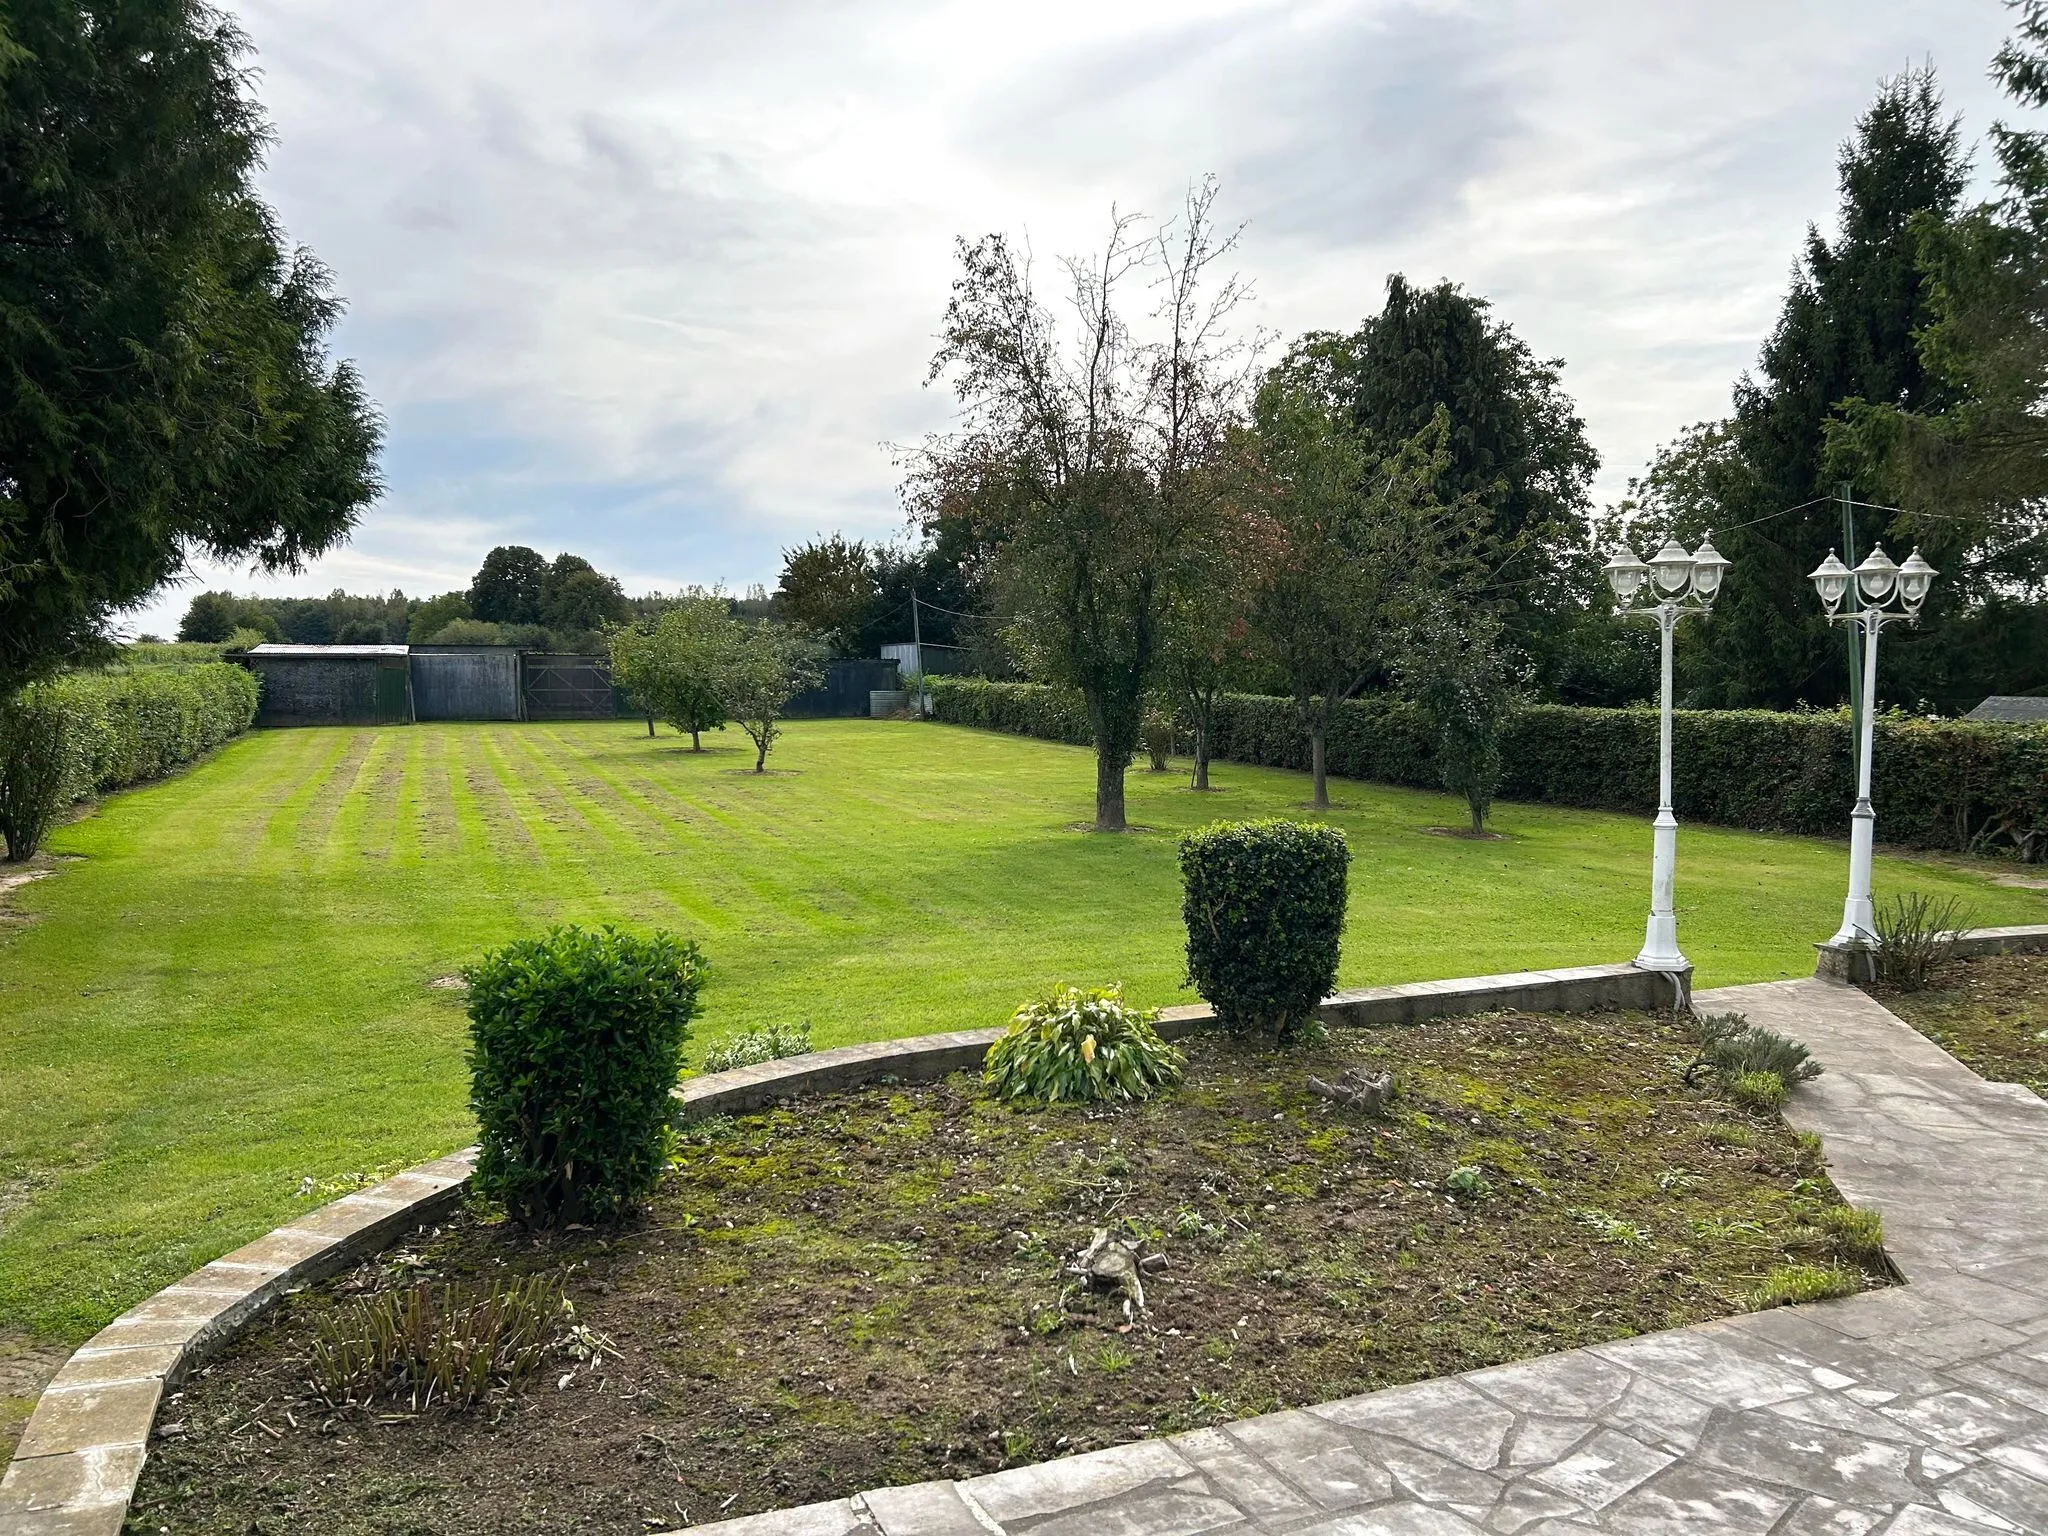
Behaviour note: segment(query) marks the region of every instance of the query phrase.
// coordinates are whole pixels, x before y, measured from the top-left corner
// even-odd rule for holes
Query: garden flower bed
[[[1730,1102],[1705,1072],[1686,1082],[1695,1036],[1668,1016],[1508,1014],[1359,1032],[1283,1052],[1209,1033],[1189,1039],[1186,1083],[1150,1102],[1116,1107],[1019,1108],[992,1102],[972,1076],[818,1096],[690,1127],[646,1213],[625,1227],[536,1239],[476,1209],[278,1307],[166,1400],[131,1518],[132,1531],[649,1531],[806,1502],[885,1483],[954,1477],[1724,1315],[1761,1302],[1884,1283],[1881,1255],[1857,1260],[1826,1233],[1849,1231],[1812,1141]],[[466,1409],[384,1390],[365,1402],[322,1372],[321,1355],[358,1327],[366,1303],[484,1293],[517,1278],[567,1296],[518,1386],[491,1385]],[[1145,1304],[1072,1273],[1076,1257],[1101,1232],[1136,1245]],[[1309,1091],[1307,1079],[1392,1068],[1399,1094],[1381,1116],[1339,1106]]]
[[[2019,1083],[2048,1099],[2048,953],[1986,954],[1941,966],[1929,988],[1911,993],[1881,987],[1870,989],[1889,1009],[1982,1076],[1995,1081]]]

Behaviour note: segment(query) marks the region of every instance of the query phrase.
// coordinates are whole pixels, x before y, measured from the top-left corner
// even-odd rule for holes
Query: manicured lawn
[[[76,861],[10,898],[27,920],[0,931],[0,1325],[73,1341],[146,1293],[321,1198],[468,1140],[460,993],[433,985],[489,944],[569,919],[670,926],[700,939],[715,969],[698,1042],[753,1023],[810,1020],[817,1044],[998,1023],[1021,998],[1053,981],[1123,981],[1139,1001],[1175,1001],[1182,967],[1172,832],[1210,819],[1291,812],[1307,797],[1302,776],[1221,765],[1222,792],[1196,797],[1178,775],[1131,775],[1132,817],[1159,833],[1105,838],[1068,830],[1090,812],[1093,759],[1077,749],[908,722],[794,725],[763,778],[734,732],[701,757],[628,723],[266,732],[242,740],[184,777],[114,799],[52,840]],[[1335,814],[1354,844],[1352,916],[1341,981],[1353,985],[1629,958],[1639,945],[1648,884],[1648,825],[1633,818],[1502,805],[1499,843],[1431,836],[1461,814],[1447,797],[1342,784]],[[1688,828],[1680,838],[1681,937],[1707,986],[1801,974],[1839,917],[1845,851],[1825,843]],[[1949,867],[1881,860],[1879,882],[1963,895],[1980,922],[2043,921],[2048,899]]]

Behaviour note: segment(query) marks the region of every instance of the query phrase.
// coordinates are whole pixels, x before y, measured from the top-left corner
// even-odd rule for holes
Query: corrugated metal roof
[[[251,648],[246,654],[263,657],[311,657],[329,659],[360,657],[406,657],[410,650],[405,644],[332,644],[328,645],[264,643]]]
[[[1964,717],[1970,721],[2012,723],[2048,723],[2048,697],[2022,696],[1993,696],[1987,698]]]

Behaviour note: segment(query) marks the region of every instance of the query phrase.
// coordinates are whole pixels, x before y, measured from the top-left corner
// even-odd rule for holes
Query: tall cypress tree
[[[1736,385],[1734,419],[1723,448],[1741,461],[1722,472],[1716,543],[1734,564],[1712,622],[1689,637],[1685,668],[1688,696],[1696,703],[1725,706],[1833,705],[1848,695],[1845,643],[1825,622],[1806,576],[1844,536],[1825,451],[1829,418],[1851,398],[1917,411],[1928,408],[1941,387],[1923,367],[1915,336],[1931,317],[1929,284],[1918,264],[1915,216],[1949,217],[1964,191],[1968,169],[1957,120],[1945,112],[1931,69],[1911,70],[1885,82],[1841,152],[1839,232],[1832,242],[1811,228],[1780,318],[1762,353],[1758,374]],[[1885,529],[1884,515],[1865,512],[1854,529],[1860,556]]]
[[[1448,454],[1434,491],[1442,506],[1474,498],[1488,509],[1483,533],[1490,576],[1481,597],[1507,614],[1512,637],[1535,654],[1547,680],[1551,655],[1569,647],[1565,634],[1599,584],[1588,528],[1589,488],[1600,463],[1574,405],[1561,386],[1562,360],[1541,360],[1507,323],[1494,317],[1488,301],[1447,280],[1421,289],[1397,274],[1389,279],[1384,307],[1350,334],[1312,333],[1295,344],[1289,366],[1298,377],[1313,382],[1378,451],[1391,453],[1429,427],[1440,409],[1449,418]]]
[[[0,693],[88,648],[113,615],[176,575],[195,552],[289,569],[341,540],[378,489],[375,459],[382,428],[351,367],[329,363],[323,342],[339,311],[325,270],[304,250],[291,251],[252,183],[269,132],[247,86],[245,40],[228,20],[194,0],[7,0],[0,8]]]

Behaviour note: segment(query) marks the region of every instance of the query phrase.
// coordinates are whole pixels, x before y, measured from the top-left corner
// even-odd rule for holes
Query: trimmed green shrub
[[[87,780],[74,791],[81,797],[159,778],[247,730],[256,712],[260,684],[251,672],[231,663],[66,674],[55,683],[80,735]]]
[[[1067,1102],[1149,1098],[1158,1088],[1178,1082],[1184,1073],[1184,1057],[1155,1031],[1158,1010],[1142,1010],[1123,1004],[1119,985],[1086,991],[1070,986],[1058,988],[1043,999],[1020,1006],[1008,1031],[992,1045],[985,1060],[984,1081],[1001,1098],[1016,1100]]]
[[[1882,837],[1892,844],[2048,861],[2048,727],[1891,717],[1878,718],[1874,794]],[[1853,740],[1846,712],[1678,711],[1674,719],[1674,807],[1681,820],[1803,835],[1844,836],[1855,797]],[[1502,731],[1500,799],[1650,814],[1656,806],[1658,716],[1654,709],[1597,709],[1544,705],[1521,709]],[[1436,734],[1417,707],[1389,695],[1349,701],[1334,711],[1326,744],[1329,771],[1343,777],[1427,789],[1443,786]],[[1091,740],[1080,699],[1042,685],[934,677],[930,682],[936,719],[1078,744]],[[1309,767],[1309,739],[1290,699],[1230,694],[1219,702],[1213,723],[1212,757],[1302,771]]]
[[[1349,843],[1334,826],[1278,820],[1216,824],[1187,834],[1179,843],[1187,934],[1188,978],[1228,1030],[1238,1033],[1271,1033],[1288,1042],[1300,1037],[1314,1022],[1317,1008],[1335,983],[1348,892]]]
[[[504,946],[464,970],[471,1023],[471,1106],[480,1127],[480,1151],[473,1187],[503,1203],[514,1218],[539,1226],[617,1218],[654,1187],[664,1164],[663,1136],[705,965],[696,945],[661,931],[642,938],[608,927],[593,932],[573,925]]]
[[[0,830],[9,862],[30,858],[72,797],[72,790],[80,775],[80,746],[72,715],[54,684],[31,684],[0,705]]]

